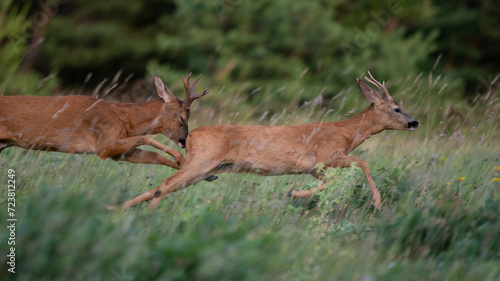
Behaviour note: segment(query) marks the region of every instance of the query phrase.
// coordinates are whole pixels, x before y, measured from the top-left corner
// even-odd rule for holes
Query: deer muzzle
[[[181,148],[185,148],[186,143],[186,139],[179,139],[178,144],[179,147]]]
[[[413,120],[415,121],[408,122],[407,125],[408,130],[413,131],[411,130],[415,130],[418,127],[419,123],[420,122]]]

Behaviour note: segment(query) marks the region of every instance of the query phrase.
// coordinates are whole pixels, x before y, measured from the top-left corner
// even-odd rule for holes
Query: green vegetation
[[[357,167],[329,172],[335,181],[310,202],[293,201],[285,195],[291,188],[300,189],[314,187],[319,181],[309,176],[260,177],[251,175],[222,174],[215,183],[201,182],[164,198],[158,210],[150,212],[145,203],[126,212],[106,210],[105,205],[122,202],[156,186],[175,171],[162,167],[103,161],[96,156],[73,155],[22,150],[15,148],[6,149],[1,156],[3,179],[7,180],[7,169],[15,169],[17,189],[16,275],[7,274],[7,263],[1,262],[0,275],[18,280],[194,280],[440,280],[497,280],[500,276],[498,265],[500,254],[499,212],[500,196],[499,106],[497,92],[471,106],[464,102],[448,104],[436,88],[430,88],[434,81],[421,79],[403,83],[413,85],[409,90],[394,96],[405,101],[405,109],[424,125],[414,132],[384,132],[368,141],[352,153],[367,159],[384,201],[382,209],[376,213],[371,204],[371,195],[363,174]],[[192,115],[193,124],[227,122],[243,123],[256,122],[251,115],[235,115],[230,107],[214,114],[201,100]],[[260,123],[284,124],[312,119],[338,120],[345,117],[346,109],[307,118],[318,111],[317,105],[310,104],[299,112],[263,118]],[[6,189],[1,189],[0,221],[6,222]],[[2,227],[0,234],[3,261],[8,233]],[[347,94],[360,101],[362,96],[354,89]],[[357,105],[357,113],[368,105],[364,100]],[[245,104],[232,101],[236,108],[245,108]],[[412,100],[413,95],[423,97],[422,101]],[[171,143],[164,137],[161,142]]]
[[[287,125],[321,120],[337,121],[357,113],[368,106],[353,81],[369,69],[377,79],[390,81],[389,90],[397,101],[403,101],[405,110],[422,124],[415,132],[391,131],[374,136],[351,154],[366,159],[384,200],[380,211],[374,211],[365,177],[358,167],[327,171],[334,181],[310,200],[293,200],[287,197],[288,190],[313,188],[320,183],[311,176],[262,177],[239,174],[222,174],[216,182],[202,182],[166,197],[152,213],[144,203],[125,212],[106,210],[106,205],[123,202],[152,188],[176,171],[170,168],[100,160],[96,155],[73,155],[8,148],[0,154],[0,180],[6,188],[10,168],[16,171],[16,275],[7,272],[8,236],[7,188],[0,189],[0,280],[399,280],[500,280],[500,236],[500,91],[498,87],[497,16],[489,1],[461,1],[455,4],[426,1],[242,1],[64,1],[24,1],[0,3],[0,94],[29,94],[92,93],[111,99],[144,100],[153,95],[151,73],[158,73],[175,93],[183,93],[180,75],[204,73],[197,89],[209,89],[212,93],[193,104],[189,128],[220,123]],[[44,44],[33,45],[32,39],[45,37]],[[161,136],[155,139],[175,147],[171,141]]]

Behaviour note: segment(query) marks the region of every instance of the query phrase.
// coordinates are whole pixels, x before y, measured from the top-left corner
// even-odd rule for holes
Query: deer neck
[[[369,138],[374,135],[386,129],[380,119],[380,116],[377,116],[374,110],[374,106],[373,104],[362,112],[348,119],[336,122],[340,127],[344,129],[344,135],[349,141],[350,145],[347,149],[347,153],[349,153]]]
[[[132,136],[154,134],[160,133],[162,126],[160,118],[164,109],[164,100],[156,100],[147,102],[130,104],[122,104],[123,109],[125,112],[125,117],[123,121],[126,125],[127,135]]]

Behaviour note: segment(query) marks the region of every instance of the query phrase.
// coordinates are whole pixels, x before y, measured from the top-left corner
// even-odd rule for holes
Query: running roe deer
[[[188,134],[188,120],[190,112],[190,106],[193,101],[207,94],[206,90],[197,95],[194,88],[201,75],[193,82],[189,82],[190,74],[182,79],[186,92],[186,99],[182,100],[176,97],[155,73],[154,79],[157,93],[162,99],[140,103],[123,103],[111,102],[92,97],[78,95],[53,97],[33,96],[0,96],[0,153],[5,147],[16,146],[28,149],[54,151],[77,154],[95,153],[102,159],[122,160],[137,163],[166,165],[173,168],[178,169],[184,160],[183,154],[144,135],[150,134],[164,134],[183,148]],[[175,162],[155,152],[135,148],[142,145],[148,145],[164,151],[174,157]]]
[[[124,203],[121,208],[125,209],[145,201],[153,199],[149,208],[154,209],[162,198],[172,192],[180,190],[215,174],[224,172],[249,173],[264,175],[309,174],[321,180],[325,180],[322,173],[314,168],[321,163],[327,168],[341,168],[350,167],[353,162],[361,167],[365,175],[372,193],[374,207],[379,208],[381,204],[381,197],[373,180],[367,163],[361,158],[348,156],[349,153],[370,137],[384,130],[390,129],[401,130],[415,130],[419,123],[407,115],[388,93],[384,83],[377,82],[368,71],[369,76],[364,78],[381,90],[381,93],[376,92],[364,81],[356,78],[357,84],[363,95],[372,104],[361,113],[348,119],[336,122],[317,122],[299,125],[283,126],[249,126],[217,125],[197,128],[191,132],[187,139],[185,161],[178,172],[163,181],[160,186]],[[306,197],[316,191],[325,190],[325,182],[316,188],[300,191],[292,191],[290,195],[294,197]]]

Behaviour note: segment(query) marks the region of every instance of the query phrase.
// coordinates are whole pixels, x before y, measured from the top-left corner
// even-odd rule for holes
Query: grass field
[[[316,186],[319,181],[309,176],[260,177],[251,175],[223,174],[214,183],[202,182],[166,197],[156,211],[150,211],[145,203],[126,211],[107,211],[105,205],[122,202],[156,186],[175,171],[171,168],[104,161],[93,155],[73,155],[8,148],[0,156],[2,187],[0,194],[0,276],[1,280],[313,280],[500,280],[500,105],[498,90],[486,95],[473,105],[444,98],[447,93],[429,81],[429,86],[415,87],[393,97],[405,100],[405,111],[423,124],[414,132],[384,132],[372,138],[351,154],[366,158],[384,201],[381,211],[375,211],[371,204],[371,195],[363,173],[356,167],[328,172],[336,179],[327,189],[310,200],[295,201],[285,196],[291,188],[304,189]],[[200,106],[192,112],[192,127],[222,122],[271,124],[296,123],[318,120],[312,107],[288,114],[281,119],[271,116],[262,119],[250,117],[251,108],[237,115],[229,109],[210,115],[212,119],[201,118],[211,110]],[[15,274],[8,272],[9,237],[7,203],[8,169],[15,170],[16,189]],[[350,109],[348,105],[324,116],[325,121],[342,120]],[[356,104],[356,113],[369,105],[353,89],[351,104]],[[157,140],[172,144],[162,137]]]

